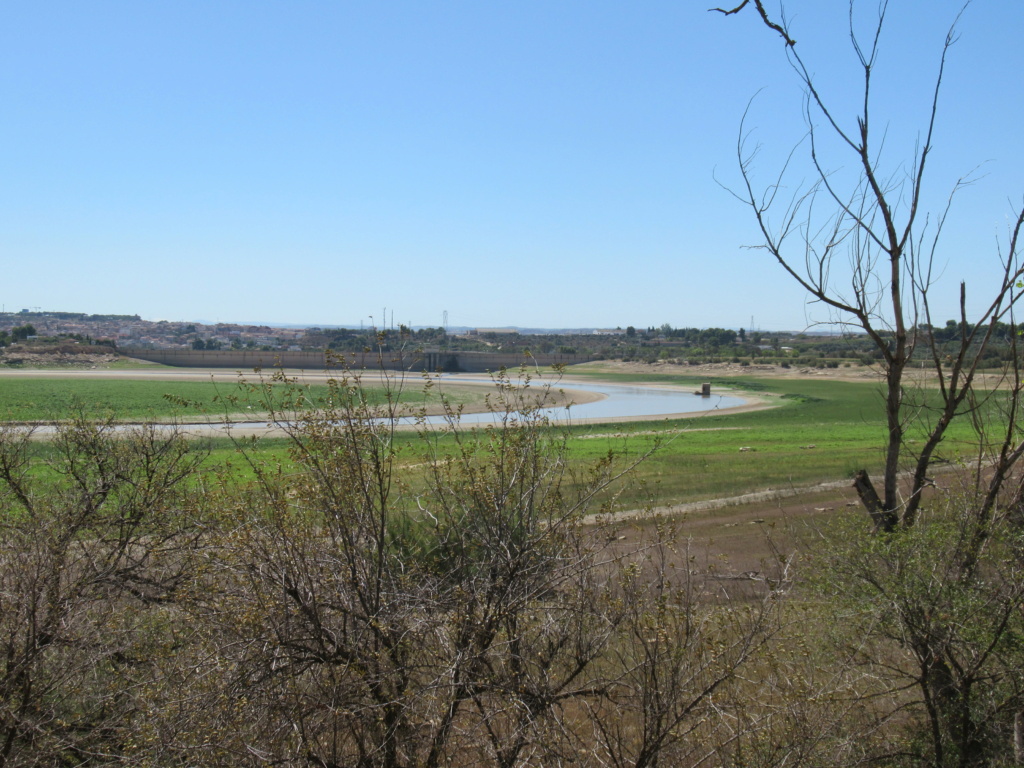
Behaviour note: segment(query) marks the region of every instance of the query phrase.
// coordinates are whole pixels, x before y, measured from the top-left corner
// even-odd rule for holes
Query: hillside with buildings
[[[646,327],[565,329],[409,327],[401,324],[397,328],[351,327],[275,327],[267,325],[144,320],[138,315],[95,314],[32,310],[0,313],[0,348],[7,347],[5,360],[24,359],[24,352],[43,353],[49,348],[66,355],[83,351],[75,345],[104,347],[130,356],[133,351],[157,350],[309,352],[328,350],[339,353],[362,353],[367,351],[424,350],[435,353],[474,352],[509,355],[530,354],[654,363],[660,361],[696,364],[710,362],[755,362],[835,367],[849,361],[872,363],[871,348],[864,336],[701,328],[674,328],[668,324]]]

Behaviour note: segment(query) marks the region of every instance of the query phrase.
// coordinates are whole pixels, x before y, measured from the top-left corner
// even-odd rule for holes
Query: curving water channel
[[[573,381],[553,384],[553,388],[563,390],[571,397],[576,392],[589,394],[585,401],[541,409],[540,413],[555,423],[575,423],[664,418],[722,410],[746,405],[747,401],[737,396],[713,394],[707,397],[680,389],[650,386],[605,384]],[[182,429],[191,432],[220,432],[231,430],[265,431],[271,428],[265,421],[233,421],[228,423],[216,422],[155,426]],[[491,412],[461,414],[459,424],[472,425],[499,423],[502,414]],[[439,383],[442,388],[445,382],[487,385],[495,383],[490,379],[459,376],[442,376]],[[41,425],[32,429],[36,434],[47,435],[57,431],[53,425]],[[430,416],[425,419],[426,424],[446,424],[444,416]],[[408,417],[398,420],[402,424],[411,425],[417,423],[416,419]],[[538,379],[532,386],[536,389],[545,384]],[[116,428],[125,429],[131,426],[126,424]]]
[[[590,401],[541,409],[541,413],[553,422],[561,423],[570,422],[576,423],[681,416],[743,406],[748,402],[738,396],[713,394],[706,397],[679,389],[648,386],[603,384],[579,382],[565,382],[554,387],[563,390],[571,396],[573,392],[591,393],[599,397]],[[462,414],[458,423],[465,425],[500,423],[501,414],[490,412]],[[441,382],[450,381],[459,383],[492,384],[491,379],[441,376]],[[243,429],[267,428],[266,422],[234,422],[220,427]],[[444,416],[428,416],[422,423],[437,425],[446,423]],[[411,417],[399,419],[400,424],[413,424],[417,421]],[[203,426],[218,427],[212,424]],[[183,425],[187,427],[200,425]]]
[[[574,403],[570,407],[562,406],[543,409],[542,413],[553,421],[564,422],[596,421],[666,417],[726,409],[745,405],[746,401],[740,397],[714,394],[705,397],[683,390],[649,386],[602,384],[593,383],[571,382],[556,387],[564,390],[570,395],[576,391],[597,394],[601,398],[588,402]],[[493,423],[498,417],[495,413],[484,413],[463,414],[460,422],[469,424]],[[440,423],[442,419],[434,417],[427,419],[428,423]],[[460,378],[462,382],[475,380]]]

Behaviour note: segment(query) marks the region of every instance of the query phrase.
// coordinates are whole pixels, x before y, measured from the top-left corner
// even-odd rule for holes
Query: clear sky
[[[756,168],[766,180],[804,133],[800,89],[786,63],[782,43],[749,10],[730,18],[707,12],[707,0],[429,1],[39,0],[4,5],[0,35],[0,298],[5,308],[140,314],[147,319],[349,324],[394,313],[395,322],[440,326],[445,310],[451,325],[560,327],[648,325],[798,328],[826,319],[762,252],[743,248],[759,241],[751,214],[715,181],[737,186],[736,138],[743,111],[756,93],[747,124],[763,147]],[[1009,217],[1024,197],[1023,3],[1018,0],[978,0],[965,13],[948,64],[926,203],[938,210],[956,179],[983,163],[979,180],[958,198],[939,255],[944,294],[935,293],[938,316],[952,317],[957,281],[969,278],[979,304]],[[898,175],[922,130],[941,43],[960,2],[892,0],[876,73],[874,114],[889,172]],[[785,5],[796,40],[842,120],[853,120],[860,93],[843,0],[793,0]],[[870,20],[877,3],[861,2],[859,18]],[[829,167],[850,168],[850,157],[837,157]]]

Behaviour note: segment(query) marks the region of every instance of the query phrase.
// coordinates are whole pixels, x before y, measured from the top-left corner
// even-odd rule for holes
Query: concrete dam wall
[[[308,370],[346,369],[355,370],[400,370],[414,372],[483,372],[517,368],[522,365],[532,366],[569,365],[594,360],[592,356],[571,354],[531,354],[466,352],[427,350],[384,352],[338,353],[322,351],[200,350],[121,348],[120,353],[129,357],[177,367],[227,368],[238,370],[282,368]]]

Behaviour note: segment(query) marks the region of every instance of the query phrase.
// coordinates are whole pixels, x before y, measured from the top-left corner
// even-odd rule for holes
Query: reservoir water
[[[621,385],[574,382],[554,386],[570,393],[577,391],[594,393],[603,396],[591,402],[573,404],[568,408],[563,406],[543,409],[543,413],[552,420],[560,422],[571,421],[664,417],[725,409],[745,405],[746,401],[736,396],[715,394],[705,397],[684,390],[649,386]],[[493,413],[463,414],[460,422],[466,424],[492,423],[499,417]],[[441,419],[428,419],[428,423],[439,423]],[[472,381],[460,376],[459,381]]]
[[[738,396],[713,394],[706,397],[683,390],[651,386],[617,385],[573,381],[552,385],[554,389],[563,389],[570,395],[575,391],[596,394],[601,397],[592,401],[541,409],[541,413],[553,422],[557,423],[610,420],[664,418],[726,409],[745,405],[746,401]],[[463,425],[500,424],[501,414],[492,412],[462,414],[458,422]],[[492,379],[441,376],[439,386],[442,391],[446,382],[491,384]],[[266,427],[266,422],[235,422],[220,427],[251,429]],[[441,416],[430,416],[425,419],[426,424],[443,424],[447,421]],[[398,423],[413,424],[417,421],[412,418],[401,418]],[[532,385],[535,390],[544,384],[536,379]],[[219,426],[211,423],[209,427]]]
[[[746,401],[737,396],[713,394],[707,397],[680,389],[648,386],[603,384],[571,381],[552,384],[552,388],[564,390],[571,398],[573,392],[583,392],[600,396],[592,401],[541,409],[541,413],[554,423],[614,420],[665,418],[725,409],[745,405]],[[235,422],[228,424],[217,422],[201,424],[179,424],[177,428],[213,430],[260,430],[269,427],[265,421]],[[459,424],[470,425],[500,423],[501,413],[464,413],[459,420]],[[492,384],[492,379],[460,376],[441,376],[438,385],[443,392],[445,382]],[[57,429],[49,425],[35,427],[36,434],[52,434]],[[433,416],[426,419],[426,424],[445,424],[445,417]],[[535,391],[544,385],[543,380],[538,378],[530,384]],[[416,419],[404,418],[399,422],[413,424]],[[117,429],[127,429],[130,425],[123,425]]]

